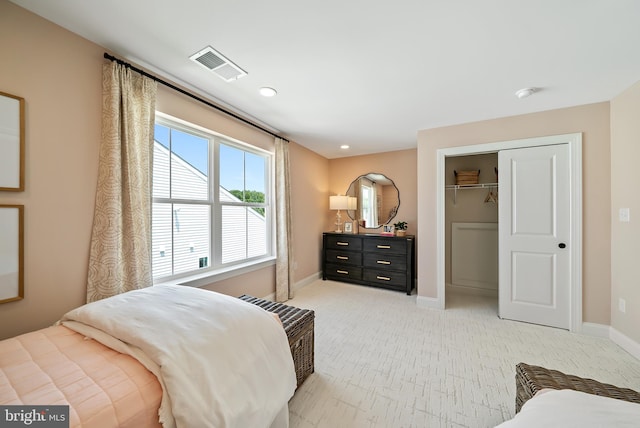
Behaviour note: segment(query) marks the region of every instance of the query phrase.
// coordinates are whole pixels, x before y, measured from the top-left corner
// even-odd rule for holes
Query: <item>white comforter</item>
[[[542,390],[524,404],[520,412],[512,419],[497,426],[501,428],[539,428],[543,427],[574,428],[607,428],[611,427],[622,428],[635,428],[640,427],[640,404],[585,393],[573,390]]]
[[[287,338],[283,328],[269,313],[256,306],[232,297],[191,287],[164,285],[133,291],[82,306],[67,313],[61,321],[64,325],[117,350],[132,355],[158,376],[164,390],[159,420],[165,428],[178,427],[208,427],[225,428],[268,427],[293,394],[296,386],[295,370]]]

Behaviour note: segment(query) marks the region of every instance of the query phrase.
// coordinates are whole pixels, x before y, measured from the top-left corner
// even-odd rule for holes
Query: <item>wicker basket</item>
[[[517,414],[524,403],[535,395],[540,390],[544,388],[561,389],[571,389],[596,395],[608,397],[638,403],[640,403],[640,393],[630,389],[617,387],[613,385],[601,383],[597,381],[572,375],[567,375],[559,371],[547,369],[542,367],[534,366],[523,363],[516,364],[516,404],[515,409]]]
[[[479,184],[479,178],[480,170],[474,171],[454,171],[454,175],[456,180],[456,185],[464,185]]]
[[[302,309],[246,295],[241,295],[240,299],[261,307],[267,311],[277,313],[282,322],[289,341],[296,372],[297,384],[298,388],[310,374],[314,372],[314,310]]]

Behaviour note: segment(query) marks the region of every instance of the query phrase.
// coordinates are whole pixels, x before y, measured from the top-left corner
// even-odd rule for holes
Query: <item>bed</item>
[[[84,336],[64,326],[54,326],[0,342],[0,404],[5,405],[63,405],[70,404],[70,426],[80,426],[80,420],[84,426],[160,427],[158,415],[162,392],[158,379],[135,359],[105,346],[94,340],[86,340]]]
[[[288,402],[296,389],[296,375],[286,333],[272,314],[253,304],[228,296],[191,287],[173,286],[154,286],[88,304],[67,313],[57,325],[0,342],[0,405],[69,405],[70,426],[113,427],[288,427]]]
[[[542,367],[519,363],[516,367],[516,417],[497,426],[500,428],[569,427],[583,428],[598,427],[640,427],[640,393],[633,390],[599,382],[595,380],[567,374]]]

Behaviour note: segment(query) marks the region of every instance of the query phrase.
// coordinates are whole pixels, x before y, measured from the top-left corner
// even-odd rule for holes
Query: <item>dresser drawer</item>
[[[406,271],[407,267],[407,259],[406,255],[387,254],[385,253],[372,252],[368,253],[364,253],[364,260],[363,265],[366,267],[371,267],[383,270],[387,269],[394,270],[402,270]]]
[[[345,280],[343,279],[362,280],[362,268],[343,265],[339,265],[330,263],[327,263],[326,268],[325,277],[330,279]]]
[[[363,272],[363,279],[373,285],[381,286],[387,288],[393,288],[402,289],[406,287],[407,276],[406,272],[390,271],[366,268]]]
[[[364,241],[364,251],[372,252],[376,252],[398,254],[407,254],[407,245],[405,240],[397,239],[372,238]]]
[[[355,252],[336,250],[326,250],[326,262],[341,265],[362,265],[362,252]]]
[[[338,236],[326,236],[325,249],[336,249],[354,251],[362,251],[362,240],[360,237],[352,236],[346,236],[342,235]]]

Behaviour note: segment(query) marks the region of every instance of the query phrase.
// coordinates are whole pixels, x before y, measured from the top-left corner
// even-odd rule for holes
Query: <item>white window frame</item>
[[[194,286],[198,287],[256,270],[275,264],[275,230],[274,211],[275,207],[274,162],[274,154],[268,151],[214,131],[156,111],[155,123],[164,126],[198,136],[209,140],[209,154],[208,171],[209,183],[207,200],[190,200],[166,198],[153,198],[153,203],[158,202],[190,203],[206,205],[210,205],[210,233],[209,240],[210,258],[209,267],[162,277],[154,278],[153,285],[164,284],[174,284]],[[221,213],[223,206],[231,205],[249,207],[263,207],[263,204],[239,203],[221,203],[219,196],[220,181],[218,164],[220,143],[265,158],[265,197],[266,251],[265,255],[222,264],[222,241],[221,237],[222,223]]]

